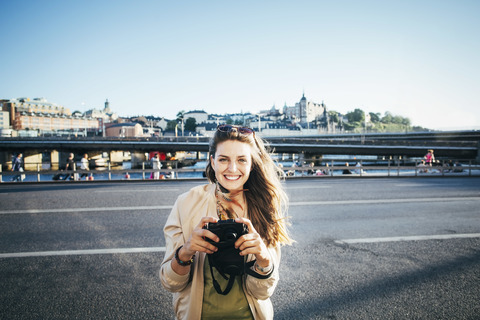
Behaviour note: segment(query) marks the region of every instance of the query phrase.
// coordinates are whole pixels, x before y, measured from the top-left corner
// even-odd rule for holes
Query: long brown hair
[[[252,149],[252,169],[248,179],[244,186],[246,199],[248,208],[248,218],[251,220],[254,227],[268,246],[274,246],[288,244],[293,242],[288,233],[285,213],[288,207],[288,198],[281,183],[282,172],[273,161],[267,149],[266,142],[254,134],[253,129],[251,134],[241,132],[232,126],[233,130],[223,131],[217,130],[210,142],[209,151],[209,160],[206,167],[206,176],[210,182],[215,183],[216,179],[215,172],[211,164],[210,157],[215,157],[217,146],[219,143],[230,140],[234,140],[249,144]]]

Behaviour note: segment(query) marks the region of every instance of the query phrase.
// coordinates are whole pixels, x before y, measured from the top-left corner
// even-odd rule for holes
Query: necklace
[[[232,197],[230,197],[230,192],[221,186],[217,180],[215,191],[216,203],[217,215],[220,220],[233,219],[240,217],[233,208],[233,204],[237,205],[243,212],[244,210],[243,206],[236,200]],[[226,192],[222,192],[222,189],[228,191]],[[242,191],[248,191],[245,189],[238,192],[238,193]]]

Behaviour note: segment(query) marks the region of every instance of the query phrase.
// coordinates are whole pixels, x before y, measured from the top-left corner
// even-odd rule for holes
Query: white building
[[[196,124],[198,124],[206,122],[208,119],[208,113],[202,110],[192,110],[194,111],[185,112],[184,115],[184,120],[188,119],[189,118],[193,118],[196,120]]]
[[[289,106],[285,105],[283,109],[284,115],[301,123],[305,123],[312,122],[319,119],[323,118],[324,114],[326,108],[322,101],[322,104],[311,102],[313,101],[307,101],[303,93],[303,95],[299,102],[294,105],[296,106]]]
[[[115,113],[111,112],[108,99],[107,99],[103,110],[92,109],[85,112],[85,115],[92,118],[97,119],[102,118],[104,123],[112,122],[118,119],[118,115]]]

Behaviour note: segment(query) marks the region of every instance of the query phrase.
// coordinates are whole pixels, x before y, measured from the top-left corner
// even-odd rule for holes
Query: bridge
[[[480,131],[461,131],[457,132],[390,133],[348,134],[287,137],[264,137],[275,153],[301,153],[313,155],[322,155],[326,154],[337,155],[363,155],[420,157],[424,155],[427,149],[434,149],[437,157],[465,159],[479,159]],[[148,138],[77,138],[39,137],[37,138],[0,138],[0,152],[39,152],[52,151],[81,153],[86,152],[98,152],[121,151],[140,152],[159,151],[167,153],[184,152],[208,152],[208,137],[170,137]]]

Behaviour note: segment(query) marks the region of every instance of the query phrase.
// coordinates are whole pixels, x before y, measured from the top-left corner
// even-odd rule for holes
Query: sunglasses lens
[[[253,130],[249,128],[244,127],[240,127],[239,130],[240,133],[245,134],[252,134],[253,132]]]
[[[248,135],[253,133],[255,132],[251,129],[246,127],[241,127],[229,125],[221,125],[217,127],[217,130],[221,132],[226,132],[237,131],[242,134]]]
[[[231,131],[233,127],[230,125],[221,125],[217,127],[217,131],[218,130],[222,132],[229,132]]]

